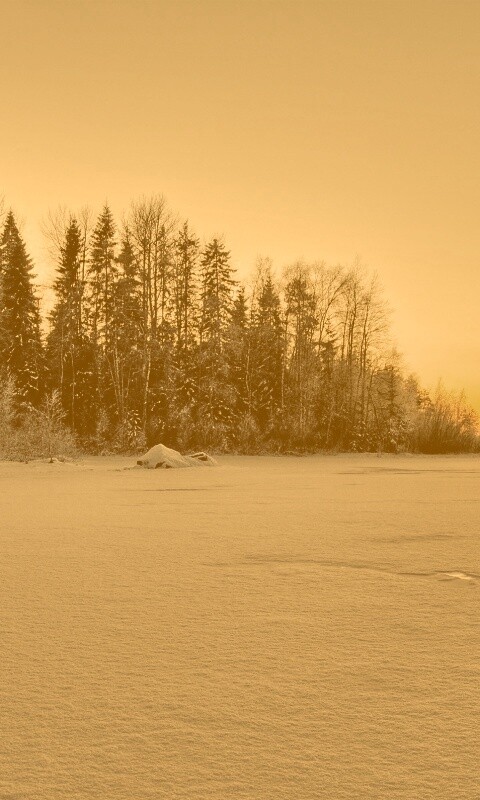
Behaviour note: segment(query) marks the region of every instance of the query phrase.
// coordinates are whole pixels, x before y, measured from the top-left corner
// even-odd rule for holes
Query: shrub
[[[413,437],[413,447],[420,452],[433,454],[444,453],[477,452],[480,450],[480,439],[477,414],[467,405],[463,393],[458,394],[446,392],[440,384],[432,400],[425,401],[418,417]]]
[[[62,408],[58,391],[47,394],[38,408],[24,406],[15,411],[15,388],[12,380],[6,379],[0,387],[0,457],[4,459],[26,461],[36,458],[48,458],[52,461],[54,457],[63,458],[77,455],[78,451],[74,436],[64,423],[65,414]]]
[[[259,427],[253,416],[247,412],[238,418],[234,436],[234,444],[235,448],[239,453],[246,454],[257,454],[263,452],[265,448],[262,435]]]

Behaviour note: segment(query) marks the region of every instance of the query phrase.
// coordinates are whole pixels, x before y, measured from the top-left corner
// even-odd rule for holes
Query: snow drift
[[[200,452],[188,455],[181,455],[180,453],[161,444],[158,444],[153,447],[137,461],[137,465],[149,469],[156,469],[160,468],[165,469],[204,466],[214,466],[217,462],[204,452]]]

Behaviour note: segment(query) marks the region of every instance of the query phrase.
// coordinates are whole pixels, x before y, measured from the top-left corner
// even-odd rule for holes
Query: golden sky
[[[380,0],[25,0],[0,0],[1,24],[0,71],[2,115],[0,130],[0,192],[25,222],[24,233],[42,282],[52,275],[42,243],[40,222],[50,208],[90,205],[96,212],[107,199],[117,215],[139,194],[164,193],[172,208],[188,219],[201,237],[223,234],[241,276],[248,274],[258,255],[270,255],[278,268],[297,258],[349,264],[357,257],[379,275],[393,310],[394,333],[407,364],[430,387],[441,377],[452,388],[464,387],[480,411],[480,105],[480,1]]]

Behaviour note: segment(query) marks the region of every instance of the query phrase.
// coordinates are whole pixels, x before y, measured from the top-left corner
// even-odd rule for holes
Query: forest
[[[298,453],[340,451],[447,453],[480,451],[478,418],[461,393],[450,393],[440,385],[432,394],[422,389],[417,378],[407,373],[391,338],[389,309],[378,280],[359,265],[338,266],[300,261],[288,265],[277,275],[268,257],[258,260],[248,281],[240,281],[223,237],[215,237],[203,244],[191,225],[171,212],[163,196],[135,200],[119,222],[107,204],[96,218],[87,208],[76,215],[63,210],[49,215],[43,227],[55,271],[50,308],[40,303],[32,260],[13,211],[3,214],[0,242],[0,457],[19,458],[64,452],[133,453],[160,442],[183,452],[199,449],[236,453]]]

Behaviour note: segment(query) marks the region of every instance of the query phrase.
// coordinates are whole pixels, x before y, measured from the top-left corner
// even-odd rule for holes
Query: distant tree
[[[116,233],[114,220],[110,209],[106,203],[101,213],[91,236],[90,245],[90,253],[88,269],[90,309],[90,322],[94,344],[98,347],[108,343],[110,326],[113,309],[113,302],[114,286],[117,273],[117,264],[115,260],[115,239]]]
[[[230,325],[227,335],[226,345],[229,377],[234,394],[234,405],[233,410],[236,418],[248,411],[248,365],[249,353],[249,310],[244,286],[240,286],[233,302]]]
[[[70,213],[66,207],[61,206],[54,211],[49,211],[46,217],[42,222],[41,226],[47,245],[47,250],[52,261],[57,265],[61,258],[61,252],[64,245],[66,233],[72,219],[75,218],[79,227],[81,244],[80,257],[79,278],[84,286],[85,284],[87,272],[88,243],[92,228],[92,214],[90,209],[86,206],[82,207],[77,214]]]
[[[107,363],[107,359],[111,346],[112,322],[114,311],[114,299],[118,268],[115,256],[116,236],[116,227],[109,205],[105,204],[91,233],[85,265],[81,257],[80,266],[81,273],[85,268],[85,296],[83,325],[89,341],[93,366],[90,405],[90,417],[91,427],[95,431],[94,436],[98,446],[109,437],[113,413],[113,390]]]
[[[172,305],[171,301],[173,276],[174,240],[176,221],[168,208],[164,196],[158,195],[132,203],[128,220],[132,246],[138,266],[142,301],[142,311],[145,321],[145,330],[149,332],[150,338],[157,340],[159,334],[161,339],[162,330],[168,323]]]
[[[233,288],[235,284],[233,277],[233,270],[230,263],[230,254],[220,239],[214,238],[204,249],[201,262],[201,304],[200,339],[202,343],[209,342],[220,352],[224,342],[226,331],[230,323],[233,300]]]
[[[84,282],[81,277],[83,249],[82,234],[76,218],[71,218],[66,230],[63,243],[59,245],[59,258],[56,278],[53,286],[56,296],[56,301],[50,316],[50,331],[48,335],[46,352],[48,372],[48,380],[51,390],[58,389],[67,424],[80,434],[86,433],[90,426],[89,416],[92,390],[93,350],[83,325]]]
[[[199,241],[186,221],[178,232],[174,245],[173,295],[175,330],[175,351],[170,363],[173,388],[172,406],[173,416],[183,416],[190,413],[197,399],[198,390],[195,363],[196,336],[198,316],[198,295]]]
[[[176,328],[176,343],[179,351],[187,351],[193,342],[195,318],[197,313],[196,304],[196,292],[198,280],[199,240],[190,229],[187,220],[179,231],[175,240],[174,261],[174,297]]]
[[[121,248],[117,261],[119,270],[113,290],[113,307],[108,348],[105,353],[105,360],[108,367],[111,388],[113,392],[112,402],[113,406],[119,447],[133,447],[140,442],[141,414],[143,394],[142,387],[142,366],[141,353],[143,332],[141,307],[140,282],[138,275],[138,267],[131,242],[128,227],[124,232],[121,243]]]
[[[339,415],[339,409],[338,405],[339,397],[337,382],[339,375],[339,331],[341,327],[341,313],[343,293],[348,279],[348,273],[344,268],[339,266],[330,268],[321,262],[314,265],[314,280],[317,303],[317,312],[318,320],[317,339],[320,371],[319,380],[319,388],[315,401],[315,412],[322,446],[326,448],[339,445],[336,437]]]
[[[256,416],[261,427],[267,431],[274,425],[274,419],[284,405],[285,331],[280,295],[275,285],[270,265],[268,263],[258,277],[251,323],[249,369],[248,377],[249,395],[249,406]]]
[[[38,302],[36,297],[32,280],[32,263],[18,229],[13,213],[10,211],[7,216],[0,242],[0,364],[13,378],[19,400],[34,405],[38,403],[42,391],[43,359]]]
[[[320,390],[320,364],[317,345],[318,317],[317,298],[310,266],[299,262],[286,269],[284,277],[285,285],[286,326],[288,364],[286,377],[285,402],[288,421],[289,436],[300,446],[313,446],[315,442],[315,434],[318,432],[314,412],[314,404]]]
[[[225,347],[231,322],[234,302],[234,281],[229,252],[218,238],[214,238],[204,249],[201,261],[201,271],[199,348],[197,357],[200,393],[201,415],[203,419],[210,428],[216,428],[216,435],[223,440],[229,427],[232,425],[235,405],[235,392],[232,386],[229,371],[229,362]]]
[[[141,355],[143,390],[142,413],[142,425],[146,435],[155,441],[162,433],[168,408],[166,397],[169,382],[175,326],[173,318],[174,244],[175,220],[162,196],[158,195],[132,203],[128,220],[131,242],[138,272],[142,319],[142,334]]]

